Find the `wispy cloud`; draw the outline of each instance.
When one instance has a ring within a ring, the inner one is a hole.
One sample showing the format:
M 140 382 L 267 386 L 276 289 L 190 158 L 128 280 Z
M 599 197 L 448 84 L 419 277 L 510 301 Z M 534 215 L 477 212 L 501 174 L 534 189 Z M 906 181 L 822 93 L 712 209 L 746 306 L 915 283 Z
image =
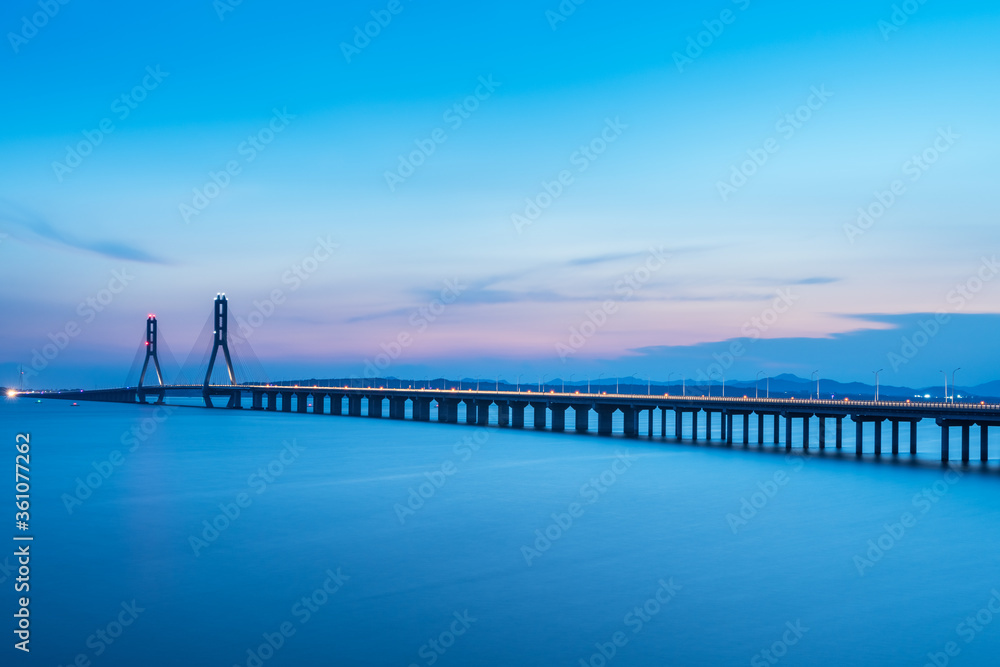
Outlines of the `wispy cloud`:
M 169 262 L 138 248 L 114 240 L 85 239 L 60 229 L 48 221 L 5 200 L 0 200 L 0 223 L 9 231 L 22 230 L 28 234 L 18 239 L 27 242 L 34 241 L 92 253 L 108 258 L 155 264 L 169 264 Z

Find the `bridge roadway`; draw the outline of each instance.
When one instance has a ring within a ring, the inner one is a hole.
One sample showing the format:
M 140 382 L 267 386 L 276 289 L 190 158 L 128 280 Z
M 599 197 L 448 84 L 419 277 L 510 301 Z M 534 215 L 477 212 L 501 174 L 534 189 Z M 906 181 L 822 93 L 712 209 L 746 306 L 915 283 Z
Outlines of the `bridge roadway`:
M 941 429 L 941 461 L 949 461 L 951 427 L 961 428 L 962 461 L 970 461 L 970 426 L 979 426 L 981 462 L 988 460 L 988 428 L 1000 425 L 1000 405 L 887 401 L 818 400 L 625 394 L 396 388 L 376 387 L 367 388 L 270 385 L 173 385 L 86 391 L 44 392 L 23 392 L 33 397 L 130 403 L 145 402 L 151 397 L 161 404 L 169 394 L 202 395 L 208 408 L 214 406 L 212 398 L 226 398 L 226 408 L 241 409 L 245 393 L 250 395 L 252 410 L 307 413 L 311 402 L 313 414 L 361 416 L 365 404 L 368 418 L 406 419 L 408 401 L 412 421 L 431 421 L 431 403 L 437 403 L 437 422 L 458 423 L 460 404 L 464 403 L 466 424 L 489 425 L 491 406 L 496 406 L 498 427 L 524 428 L 526 407 L 533 407 L 533 428 L 566 431 L 566 410 L 574 408 L 574 431 L 584 433 L 590 429 L 590 410 L 597 413 L 597 434 L 611 435 L 614 412 L 622 412 L 625 436 L 639 436 L 643 412 L 647 412 L 647 435 L 653 437 L 654 411 L 660 410 L 660 437 L 667 436 L 667 411 L 673 411 L 674 438 L 682 440 L 684 421 L 689 421 L 691 438 L 699 439 L 699 415 L 704 412 L 705 438 L 713 438 L 713 417 L 718 414 L 720 436 L 728 445 L 734 442 L 734 420 L 742 421 L 740 432 L 743 444 L 749 444 L 751 415 L 757 415 L 757 444 L 763 444 L 765 418 L 773 419 L 773 444 L 779 445 L 780 424 L 783 419 L 785 450 L 793 449 L 793 420 L 802 420 L 801 448 L 810 449 L 810 418 L 818 417 L 818 449 L 827 446 L 827 422 L 833 421 L 835 448 L 843 448 L 843 420 L 849 417 L 855 424 L 856 455 L 861 456 L 865 423 L 874 423 L 874 454 L 882 455 L 882 422 L 891 422 L 891 453 L 899 455 L 900 424 L 908 424 L 909 454 L 916 454 L 917 422 L 932 418 Z

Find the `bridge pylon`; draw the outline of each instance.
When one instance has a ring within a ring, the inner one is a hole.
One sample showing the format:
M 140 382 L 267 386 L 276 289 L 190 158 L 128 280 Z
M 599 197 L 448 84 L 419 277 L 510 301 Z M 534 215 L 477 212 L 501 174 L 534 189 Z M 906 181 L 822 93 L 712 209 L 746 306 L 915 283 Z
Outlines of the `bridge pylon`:
M 137 396 L 140 402 L 146 402 L 146 392 L 143 387 L 144 380 L 151 360 L 152 360 L 157 382 L 157 386 L 162 388 L 158 391 L 148 392 L 156 395 L 158 404 L 163 402 L 165 393 L 162 389 L 165 385 L 159 362 L 157 350 L 157 320 L 155 315 L 149 315 L 146 324 L 145 358 L 137 386 L 138 392 Z
M 225 294 L 219 293 L 214 302 L 214 342 L 203 385 L 207 389 L 211 382 L 212 373 L 220 347 L 223 352 L 230 384 L 235 385 L 236 380 L 228 344 L 228 302 Z

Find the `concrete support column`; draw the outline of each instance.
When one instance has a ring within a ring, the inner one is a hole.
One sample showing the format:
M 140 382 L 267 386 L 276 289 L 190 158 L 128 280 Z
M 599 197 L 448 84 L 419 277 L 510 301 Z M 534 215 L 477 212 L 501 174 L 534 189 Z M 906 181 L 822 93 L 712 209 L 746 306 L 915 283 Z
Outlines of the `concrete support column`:
M 712 412 L 706 409 L 706 440 L 711 440 L 712 436 Z
M 810 440 L 809 436 L 810 428 L 810 418 L 808 415 L 803 417 L 803 425 L 802 429 L 803 439 L 803 447 L 804 451 L 808 451 L 809 447 Z
M 655 408 L 648 408 L 648 437 L 651 438 L 653 437 L 653 433 L 654 423 L 653 425 L 654 418 L 654 414 Z
M 941 458 L 942 462 L 948 462 L 950 456 L 949 447 L 949 437 L 950 433 L 948 424 L 941 425 Z
M 749 413 L 744 413 L 743 418 L 743 444 L 748 446 L 749 442 Z
M 724 419 L 724 428 L 726 435 L 726 444 L 731 445 L 733 441 L 732 434 L 733 415 L 726 411 Z
M 962 459 L 963 463 L 968 463 L 970 458 L 970 426 L 967 424 L 963 424 L 961 428 L 962 430 Z
M 405 419 L 405 409 L 406 401 L 405 397 L 390 397 L 389 414 L 389 419 L 400 420 Z
M 252 391 L 252 410 L 259 410 L 263 409 L 263 392 Z
M 303 392 L 295 392 L 296 402 L 296 412 L 301 413 L 306 413 L 308 404 L 307 398 L 308 394 Z
M 348 416 L 357 417 L 361 416 L 362 410 L 362 397 L 355 394 L 350 394 L 348 397 Z M 425 399 L 429 402 L 429 399 Z
M 421 421 L 426 422 L 430 420 L 430 405 L 431 399 L 423 397 L 416 397 L 412 399 L 412 417 L 414 421 Z M 350 403 L 352 397 L 348 397 L 349 401 L 349 413 L 351 407 Z
M 899 420 L 891 420 L 891 438 L 892 456 L 898 456 L 899 442 Z
M 607 406 L 597 406 L 598 420 L 598 435 L 611 435 L 612 431 L 612 421 L 614 409 Z
M 731 444 L 731 439 L 727 426 L 731 426 L 731 417 L 726 410 L 720 412 L 720 438 L 730 444 Z
M 471 399 L 465 399 L 466 413 L 466 424 L 472 425 L 477 423 L 477 402 Z
M 563 432 L 565 429 L 565 411 L 567 407 L 566 405 L 557 404 L 553 404 L 549 406 L 552 413 L 551 421 L 552 427 L 552 431 L 557 432 Z
M 675 437 L 678 441 L 682 439 L 683 413 L 681 410 L 674 408 L 675 430 Z
M 475 400 L 476 408 L 476 424 L 480 426 L 487 426 L 489 423 L 490 406 L 492 405 L 492 401 L 484 400 Z
M 514 428 L 524 428 L 524 420 L 525 408 L 528 402 L 512 401 L 509 403 L 512 415 L 511 418 L 511 426 Z
M 758 413 L 758 427 L 757 431 L 758 439 L 758 444 L 763 446 L 764 440 L 764 413 Z
M 278 394 L 281 398 L 281 412 L 291 412 L 291 392 L 282 392 Z
M 331 407 L 330 414 L 340 416 L 338 415 L 342 415 L 343 409 L 343 395 L 333 394 L 330 395 L 331 403 Z
M 874 446 L 876 458 L 881 456 L 882 425 L 881 421 L 878 420 L 873 422 L 874 430 Z
M 503 427 L 507 427 L 510 425 L 511 417 L 511 411 L 509 403 L 505 401 L 497 401 L 498 417 L 498 426 Z
M 692 440 L 698 440 L 698 417 L 699 411 L 695 410 L 691 412 L 692 418 Z
M 909 421 L 910 445 L 910 455 L 916 455 L 917 451 L 917 420 Z
M 790 417 L 786 417 L 785 424 L 785 447 L 786 451 L 792 451 L 792 417 L 788 416 Z
M 988 425 L 984 424 L 979 424 L 980 438 L 980 460 L 984 462 L 988 461 Z
M 666 418 L 667 410 L 665 407 L 660 409 L 661 411 L 661 437 L 666 437 Z
M 825 441 L 825 435 L 826 427 L 825 429 L 826 419 L 824 416 L 820 415 L 818 417 L 819 423 L 818 446 L 820 450 L 824 450 L 826 442 Z
M 266 411 L 276 411 L 277 407 L 277 392 L 267 392 L 267 402 Z
M 842 449 L 843 435 L 843 431 L 842 424 L 843 418 L 839 417 L 836 420 L 835 446 L 837 450 Z
M 458 405 L 459 401 L 455 399 L 438 399 L 438 422 L 442 423 L 457 424 L 458 420 Z
M 773 444 L 778 445 L 780 441 L 779 439 L 780 427 L 780 416 L 776 413 L 773 418 Z
M 373 418 L 383 418 L 383 396 L 368 396 L 368 401 L 367 416 Z
M 323 393 L 313 393 L 313 413 L 321 415 L 325 413 L 325 409 L 324 402 L 327 394 Z
M 858 420 L 856 423 L 856 456 L 862 456 L 863 452 L 863 421 Z
M 534 402 L 530 403 L 533 409 L 533 425 L 536 430 L 544 430 L 547 425 L 547 414 L 546 412 L 547 404 L 543 402 Z

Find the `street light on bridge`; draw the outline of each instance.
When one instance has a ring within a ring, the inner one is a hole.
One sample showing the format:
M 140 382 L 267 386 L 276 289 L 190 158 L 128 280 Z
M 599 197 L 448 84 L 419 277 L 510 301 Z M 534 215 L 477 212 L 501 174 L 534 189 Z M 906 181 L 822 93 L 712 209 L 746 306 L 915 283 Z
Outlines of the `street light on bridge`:
M 879 369 L 876 371 L 872 371 L 875 375 L 875 401 L 878 402 L 879 400 L 879 374 L 885 369 Z
M 815 379 L 816 381 L 816 398 L 818 401 L 819 397 L 819 380 L 818 375 L 819 371 L 818 370 L 814 370 L 812 374 L 811 379 Z
M 957 386 L 955 382 L 955 373 L 962 368 L 960 367 L 953 370 L 952 375 L 952 397 L 951 401 L 954 405 L 954 400 Z

